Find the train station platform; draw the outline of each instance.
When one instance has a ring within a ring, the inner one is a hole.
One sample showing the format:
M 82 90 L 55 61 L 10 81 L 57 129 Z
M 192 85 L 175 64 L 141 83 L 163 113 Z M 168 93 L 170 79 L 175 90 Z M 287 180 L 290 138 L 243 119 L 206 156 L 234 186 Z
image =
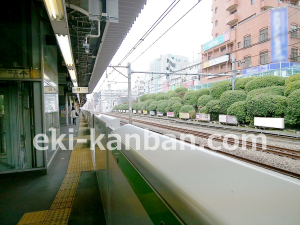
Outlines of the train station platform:
M 28 224 L 105 224 L 105 221 L 101 199 L 90 151 L 89 141 L 86 143 L 77 143 L 77 139 L 85 139 L 89 140 L 89 129 L 84 118 L 80 116 L 80 122 L 77 126 L 73 125 L 65 126 L 61 126 L 61 134 L 68 134 L 70 128 L 74 128 L 74 151 L 69 151 L 69 139 L 63 139 L 63 143 L 68 150 L 58 150 L 57 154 L 51 164 L 47 175 L 6 178 L 0 180 L 0 225 L 21 224 L 23 225 Z

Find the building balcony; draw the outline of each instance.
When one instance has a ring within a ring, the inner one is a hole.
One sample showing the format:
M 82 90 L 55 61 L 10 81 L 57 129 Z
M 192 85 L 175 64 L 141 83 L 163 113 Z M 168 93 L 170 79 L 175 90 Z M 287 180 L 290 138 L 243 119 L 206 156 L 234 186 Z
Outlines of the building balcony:
M 226 23 L 227 25 L 231 25 L 235 24 L 238 20 L 238 15 L 236 14 L 233 14 L 229 15 L 226 19 Z
M 226 9 L 227 11 L 231 11 L 235 9 L 236 7 L 237 9 L 238 4 L 238 0 L 228 0 L 226 3 Z
M 278 6 L 278 2 L 276 2 L 273 0 L 265 0 L 261 1 L 261 9 L 266 10 L 270 8 L 273 8 Z

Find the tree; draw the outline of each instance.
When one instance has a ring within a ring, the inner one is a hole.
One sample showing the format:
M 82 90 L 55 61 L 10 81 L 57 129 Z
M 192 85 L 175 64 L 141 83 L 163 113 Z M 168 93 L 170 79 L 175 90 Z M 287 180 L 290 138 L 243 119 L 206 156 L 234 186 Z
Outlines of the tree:
M 264 94 L 275 95 L 279 95 L 283 96 L 284 95 L 285 87 L 283 86 L 272 86 L 268 87 L 262 88 L 251 90 L 253 91 L 248 92 L 247 96 L 247 100 L 249 100 L 258 95 Z
M 205 106 L 203 107 L 199 110 L 199 113 L 202 113 L 207 114 L 208 112 L 207 107 Z
M 178 97 L 178 92 L 177 94 L 174 90 L 170 90 L 165 96 L 165 99 L 168 100 L 173 97 Z
M 183 91 L 178 93 L 178 97 L 183 98 L 185 94 L 185 92 Z
M 196 90 L 198 98 L 204 95 L 209 95 L 210 93 L 209 89 L 207 88 L 201 88 L 203 89 Z
M 246 119 L 246 112 L 247 114 L 246 106 L 246 101 L 240 101 L 233 103 L 227 110 L 227 115 L 231 115 L 236 116 L 239 123 L 245 123 Z
M 173 112 L 174 112 L 174 116 L 177 117 L 179 116 L 179 112 L 182 106 L 183 105 L 179 102 L 176 102 L 171 106 L 170 111 Z
M 210 95 L 215 99 L 219 99 L 223 92 L 228 91 L 226 90 L 230 90 L 232 89 L 232 85 L 231 81 L 229 81 L 225 80 L 227 81 L 222 81 L 214 83 L 210 88 Z
M 188 91 L 188 88 L 184 87 L 178 87 L 180 88 L 176 88 L 175 91 L 177 93 L 181 92 L 185 92 Z
M 145 110 L 150 111 L 148 108 L 151 103 L 156 101 L 152 99 L 149 99 L 145 101 L 145 105 L 144 106 Z
M 148 110 L 151 111 L 155 111 L 157 108 L 157 102 L 153 102 L 148 106 Z
M 212 100 L 210 101 L 206 104 L 207 112 L 211 114 L 212 121 L 213 120 L 218 120 L 218 117 L 220 113 L 222 113 L 221 107 L 220 104 L 220 100 Z
M 206 106 L 206 105 L 209 101 L 213 100 L 213 97 L 210 95 L 204 95 L 200 97 L 199 98 L 197 104 L 198 108 L 201 109 L 201 108 Z
M 247 83 L 250 81 L 256 79 L 253 77 L 249 77 L 247 78 L 238 78 L 235 83 L 235 90 L 244 90 Z
M 155 100 L 157 96 L 157 94 L 153 93 L 155 94 L 150 94 L 148 98 L 150 99 L 154 99 Z
M 156 99 L 154 100 L 158 101 L 161 100 L 165 100 L 165 97 L 167 94 L 163 92 L 161 92 L 156 95 Z
M 296 74 L 289 76 L 286 80 L 285 82 L 285 86 L 288 86 L 290 83 L 300 80 L 300 74 Z
M 220 105 L 223 113 L 227 113 L 227 110 L 233 103 L 241 101 L 245 101 L 247 96 L 245 92 L 241 90 L 228 90 L 230 91 L 226 91 L 221 95 L 220 100 Z
M 261 77 L 254 79 L 250 81 L 246 84 L 245 89 L 247 91 L 252 91 L 252 90 L 266 87 L 271 86 L 284 86 L 285 82 L 285 78 L 276 76 L 264 76 L 262 77 Z
M 163 101 L 159 103 L 158 102 L 157 109 L 156 110 L 163 113 L 164 114 L 166 114 L 166 109 L 168 106 L 168 101 Z
M 287 99 L 286 97 L 277 95 L 261 94 L 247 101 L 246 108 L 247 106 L 247 112 L 248 116 L 249 116 L 247 120 L 252 123 L 253 123 L 253 121 L 254 117 L 258 116 L 259 117 L 284 117 L 285 111 L 286 113 L 287 103 Z
M 133 105 L 132 103 L 132 109 L 134 110 L 138 110 L 138 103 L 134 103 Z
M 140 99 L 141 102 L 146 101 L 149 97 L 149 95 L 147 94 L 145 94 L 141 96 Z
M 189 113 L 190 118 L 193 119 L 194 119 L 196 115 L 196 110 L 195 112 L 194 106 L 190 105 L 183 105 L 180 110 L 181 113 Z
M 293 92 L 298 89 L 300 89 L 300 80 L 296 80 L 296 81 L 288 83 L 288 85 L 286 87 L 284 94 L 286 96 L 288 96 Z
M 298 89 L 294 91 L 287 97 L 287 105 L 288 103 L 285 119 L 287 124 L 294 126 L 295 125 L 300 125 L 300 89 Z
M 190 90 L 186 92 L 183 98 L 183 101 L 184 105 L 193 105 L 191 106 L 196 107 L 198 98 L 198 92 L 191 90 Z

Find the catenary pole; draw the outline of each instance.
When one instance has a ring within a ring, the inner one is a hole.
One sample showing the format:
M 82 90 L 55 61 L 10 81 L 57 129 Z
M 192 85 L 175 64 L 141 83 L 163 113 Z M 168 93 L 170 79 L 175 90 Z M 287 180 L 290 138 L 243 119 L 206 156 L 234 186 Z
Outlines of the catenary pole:
M 127 64 L 128 68 L 128 95 L 129 111 L 129 124 L 132 124 L 132 109 L 131 94 L 131 64 L 129 63 Z
M 235 62 L 236 64 L 235 60 L 235 56 L 233 53 L 232 58 L 232 90 L 235 90 Z

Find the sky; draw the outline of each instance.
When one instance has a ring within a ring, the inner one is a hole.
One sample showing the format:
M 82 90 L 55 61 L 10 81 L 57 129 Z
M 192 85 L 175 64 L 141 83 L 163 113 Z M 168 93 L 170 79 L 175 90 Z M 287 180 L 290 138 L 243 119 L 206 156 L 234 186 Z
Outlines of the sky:
M 136 61 L 132 65 L 132 70 L 146 71 L 149 70 L 150 62 L 164 54 L 182 55 L 188 57 L 190 61 L 199 57 L 199 53 L 201 52 L 201 45 L 211 40 L 212 23 L 211 22 L 212 13 L 211 8 L 212 0 L 203 0 L 168 32 Z M 116 53 L 111 62 L 111 65 L 117 65 L 144 34 L 168 7 L 175 0 L 148 0 L 146 5 L 137 18 L 131 29 L 127 35 L 119 49 Z M 124 66 L 133 61 L 148 47 L 171 26 L 183 15 L 196 4 L 199 0 L 181 0 L 175 7 L 150 34 L 144 41 L 122 64 Z M 111 73 L 112 69 L 108 69 L 108 79 L 106 79 L 106 74 L 103 75 L 95 89 L 96 91 L 108 89 L 108 81 L 111 81 L 111 89 L 127 89 L 127 79 L 116 72 Z M 132 77 L 132 87 L 137 77 L 144 75 L 134 74 Z M 128 74 L 126 69 L 120 69 L 124 74 Z

